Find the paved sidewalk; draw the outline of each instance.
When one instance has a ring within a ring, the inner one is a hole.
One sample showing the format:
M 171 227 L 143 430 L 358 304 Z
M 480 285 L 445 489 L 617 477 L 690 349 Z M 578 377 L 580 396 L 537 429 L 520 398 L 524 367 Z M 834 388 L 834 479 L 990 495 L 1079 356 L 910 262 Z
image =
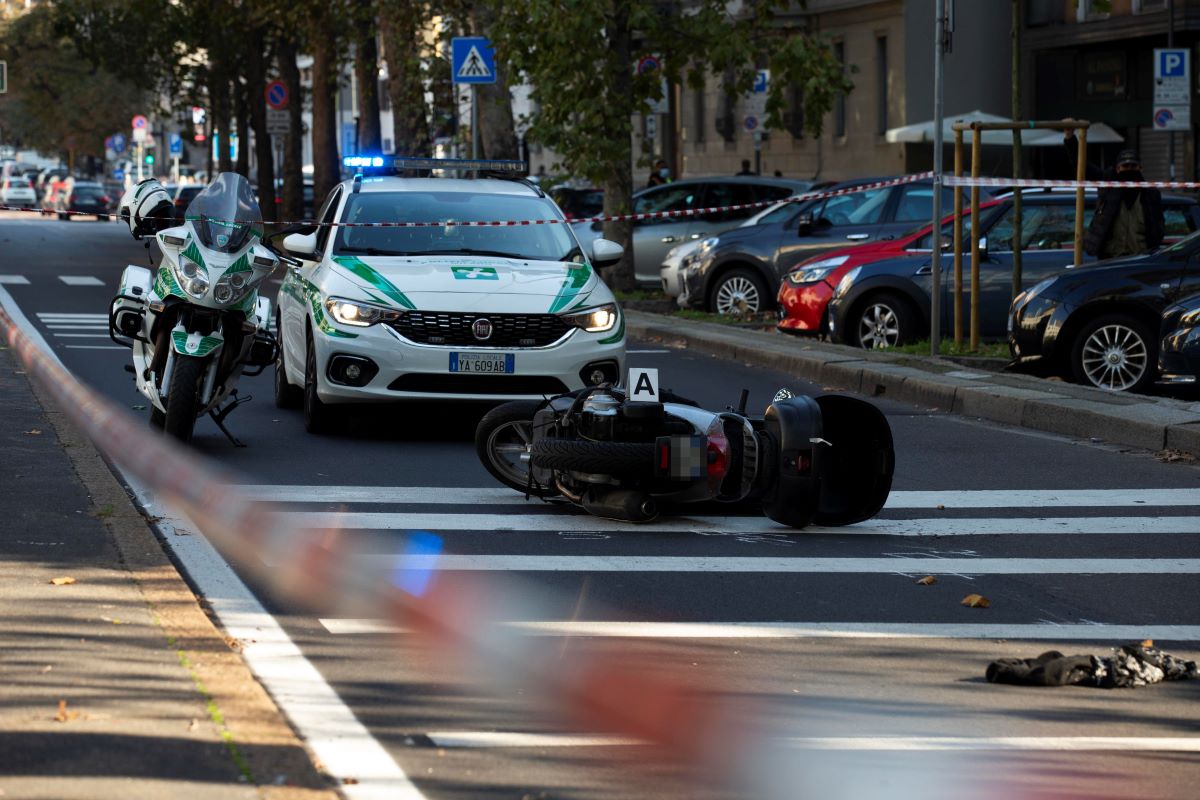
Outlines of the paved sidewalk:
M 718 323 L 703 322 L 627 310 L 626 322 L 629 335 L 644 340 L 655 340 L 756 366 L 788 372 L 831 388 L 892 399 L 921 406 L 1074 437 L 1089 438 L 1156 451 L 1177 450 L 1200 457 L 1200 402 L 1109 392 L 1093 388 L 1017 374 L 987 372 L 964 367 L 952 361 L 865 350 L 767 331 L 749 330 Z
M 36 393 L 7 349 L 0 352 L 0 797 L 11 798 L 280 798 L 332 798 L 336 796 L 275 706 L 204 613 L 147 526 L 94 448 Z

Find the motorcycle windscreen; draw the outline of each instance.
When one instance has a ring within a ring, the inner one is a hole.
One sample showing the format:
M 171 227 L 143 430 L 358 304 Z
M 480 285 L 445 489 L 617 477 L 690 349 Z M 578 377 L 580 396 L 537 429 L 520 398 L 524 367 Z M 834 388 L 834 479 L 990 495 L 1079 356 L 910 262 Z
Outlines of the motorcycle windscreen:
M 890 492 L 895 463 L 893 441 L 889 423 L 883 413 L 871 403 L 852 397 L 840 395 L 825 395 L 815 398 L 821 412 L 823 442 L 817 443 L 814 468 L 819 478 L 819 492 L 816 511 L 812 516 L 812 524 L 831 526 L 847 525 L 866 520 L 876 515 L 883 507 Z
M 248 179 L 236 173 L 220 173 L 216 179 L 193 199 L 185 213 L 185 219 L 192 223 L 202 244 L 208 249 L 223 253 L 235 253 L 247 245 L 252 237 L 261 231 L 263 226 L 261 211 Z

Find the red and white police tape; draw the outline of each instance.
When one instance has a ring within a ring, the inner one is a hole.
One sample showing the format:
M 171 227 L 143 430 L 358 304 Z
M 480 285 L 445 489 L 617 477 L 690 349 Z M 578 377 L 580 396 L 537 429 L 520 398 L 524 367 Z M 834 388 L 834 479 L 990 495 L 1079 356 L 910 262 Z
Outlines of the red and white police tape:
M 1039 179 L 1025 179 L 998 177 L 975 177 L 946 175 L 943 179 L 943 185 L 951 187 L 973 187 L 1066 188 L 1070 189 L 1083 188 L 1148 188 L 1190 190 L 1200 189 L 1200 181 L 1143 181 L 1093 180 L 1078 181 L 1074 180 Z
M 787 198 L 751 203 L 693 209 L 597 216 L 582 218 L 557 219 L 476 221 L 420 221 L 355 222 L 283 221 L 271 223 L 277 226 L 299 225 L 317 227 L 370 228 L 470 227 L 507 227 L 645 220 L 695 217 L 724 212 L 766 208 L 782 202 L 799 202 L 851 194 L 931 179 L 933 172 L 924 172 L 843 188 L 801 193 Z M 93 217 L 101 216 L 116 220 L 118 215 L 66 211 L 51 213 Z M 0 210 L 46 213 L 38 209 L 0 205 Z M 213 220 L 219 222 L 235 222 L 227 220 Z

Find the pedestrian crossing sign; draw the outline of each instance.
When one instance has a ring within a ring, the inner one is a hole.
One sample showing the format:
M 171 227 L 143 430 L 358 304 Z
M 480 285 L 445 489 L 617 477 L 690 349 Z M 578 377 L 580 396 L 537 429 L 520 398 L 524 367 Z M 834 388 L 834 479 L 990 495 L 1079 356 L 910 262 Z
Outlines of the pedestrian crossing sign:
M 485 37 L 454 37 L 452 41 L 452 70 L 453 82 L 467 84 L 484 84 L 496 82 L 495 54 L 490 41 Z

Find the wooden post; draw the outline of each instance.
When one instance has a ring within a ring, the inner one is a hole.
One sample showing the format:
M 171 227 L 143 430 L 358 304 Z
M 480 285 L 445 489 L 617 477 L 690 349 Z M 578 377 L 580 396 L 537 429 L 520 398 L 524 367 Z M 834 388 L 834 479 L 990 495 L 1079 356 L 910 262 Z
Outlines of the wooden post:
M 1075 225 L 1074 263 L 1077 267 L 1082 263 L 1083 249 L 1084 190 L 1080 186 L 1076 192 Z M 1087 159 L 1086 152 L 1086 143 L 1087 129 L 1086 125 L 1077 130 L 1078 151 L 1076 180 L 1081 182 L 1085 180 Z
M 963 229 L 963 192 L 961 186 L 956 185 L 953 190 L 954 194 L 955 217 L 953 231 L 954 265 L 954 340 L 956 348 L 961 349 L 963 334 L 962 279 Z M 961 178 L 963 174 L 963 131 L 955 128 L 955 149 L 954 162 L 955 176 Z
M 980 320 L 979 316 L 980 286 L 980 265 L 981 255 L 979 246 L 980 236 L 979 224 L 980 208 L 980 190 L 978 186 L 971 186 L 971 214 L 972 218 L 971 239 L 971 251 L 972 255 L 970 299 L 971 310 L 970 341 L 970 351 L 977 351 L 979 346 Z M 978 123 L 972 123 L 972 159 L 971 172 L 972 178 L 978 178 L 981 167 L 982 133 Z

